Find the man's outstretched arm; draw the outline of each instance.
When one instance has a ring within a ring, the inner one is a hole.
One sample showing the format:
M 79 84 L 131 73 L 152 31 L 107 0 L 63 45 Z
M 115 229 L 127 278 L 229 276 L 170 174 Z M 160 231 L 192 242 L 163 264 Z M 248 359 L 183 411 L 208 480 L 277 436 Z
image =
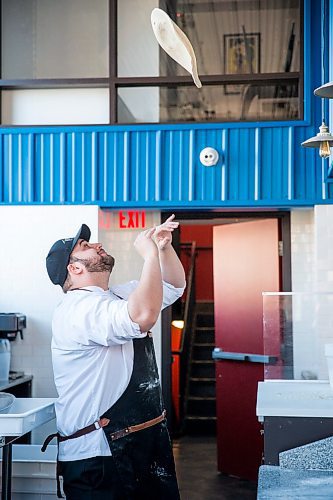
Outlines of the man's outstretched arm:
M 146 332 L 151 329 L 156 322 L 161 309 L 163 292 L 161 271 L 157 247 L 152 237 L 156 229 L 152 228 L 139 234 L 134 243 L 136 249 L 144 260 L 144 263 L 140 279 L 137 287 L 130 295 L 128 299 L 128 311 L 132 321 L 136 322 L 140 327 L 141 332 Z
M 179 226 L 179 222 L 174 221 L 175 215 L 173 214 L 162 224 L 156 227 L 154 237 L 159 250 L 159 256 L 163 280 L 177 288 L 185 287 L 185 274 L 184 269 L 172 245 L 172 232 Z

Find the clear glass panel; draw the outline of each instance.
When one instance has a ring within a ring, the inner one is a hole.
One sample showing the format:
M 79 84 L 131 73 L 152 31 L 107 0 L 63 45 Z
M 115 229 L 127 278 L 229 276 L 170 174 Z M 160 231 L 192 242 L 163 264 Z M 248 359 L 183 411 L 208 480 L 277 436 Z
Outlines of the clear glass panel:
M 119 88 L 118 93 L 118 123 L 128 123 L 145 122 L 154 123 L 159 122 L 159 100 L 160 102 L 159 93 L 160 91 L 158 87 L 136 87 L 132 88 Z
M 159 46 L 157 42 L 152 29 L 150 20 L 151 12 L 155 7 L 160 7 L 158 0 L 122 0 L 118 2 L 118 76 L 122 77 L 149 76 L 159 76 Z
M 333 293 L 263 293 L 263 302 L 264 353 L 272 358 L 273 364 L 265 364 L 265 380 L 272 379 L 320 380 L 329 378 L 327 362 L 325 354 L 325 345 L 331 344 L 333 356 Z
M 173 2 L 163 2 L 159 4 L 158 0 L 147 0 L 143 3 L 138 0 L 122 0 L 118 2 L 119 16 L 119 33 L 118 38 L 119 60 L 119 76 L 147 76 L 184 75 L 188 73 L 170 58 L 164 51 L 159 49 L 150 25 L 150 12 L 155 7 L 159 7 L 168 12 L 170 16 L 186 34 L 192 43 L 197 59 L 199 74 L 203 75 L 218 74 L 238 74 L 300 71 L 300 0 L 236 0 L 232 1 L 218 0 L 213 1 L 203 0 L 181 0 Z
M 108 76 L 108 0 L 33 0 L 2 0 L 2 79 L 68 78 L 104 77 Z
M 223 85 L 205 86 L 199 90 L 194 85 L 188 86 L 181 86 L 173 88 L 142 87 L 120 88 L 118 94 L 118 121 L 122 123 L 141 122 L 198 121 L 223 121 L 278 120 L 296 119 L 300 117 L 298 94 L 298 88 L 296 84 L 280 85 Z
M 86 124 L 102 124 L 109 123 L 109 89 L 87 89 L 89 88 L 75 89 L 70 89 L 32 89 L 26 90 L 4 91 L 1 94 L 2 112 L 1 121 L 2 125 L 43 125 Z

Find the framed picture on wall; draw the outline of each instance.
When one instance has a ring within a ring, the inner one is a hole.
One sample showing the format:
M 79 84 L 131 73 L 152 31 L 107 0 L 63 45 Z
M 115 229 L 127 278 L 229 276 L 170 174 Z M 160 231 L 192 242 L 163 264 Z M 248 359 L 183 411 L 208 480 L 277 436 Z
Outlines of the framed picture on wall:
M 224 35 L 224 74 L 243 74 L 260 73 L 260 33 L 245 33 L 227 34 Z M 225 94 L 240 94 L 242 87 L 242 85 L 225 85 Z

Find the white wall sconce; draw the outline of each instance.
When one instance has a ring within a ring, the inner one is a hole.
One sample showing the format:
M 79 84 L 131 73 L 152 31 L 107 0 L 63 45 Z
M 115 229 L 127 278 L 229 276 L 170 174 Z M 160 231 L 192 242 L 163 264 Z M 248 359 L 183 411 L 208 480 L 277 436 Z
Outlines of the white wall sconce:
M 200 162 L 205 166 L 213 166 L 217 164 L 219 159 L 219 154 L 217 150 L 211 147 L 205 147 L 200 153 Z

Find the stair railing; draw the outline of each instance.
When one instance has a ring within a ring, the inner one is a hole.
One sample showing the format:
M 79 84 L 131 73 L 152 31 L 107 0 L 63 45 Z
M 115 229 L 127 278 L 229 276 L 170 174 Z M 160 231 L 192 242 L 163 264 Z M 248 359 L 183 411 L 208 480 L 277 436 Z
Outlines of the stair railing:
M 179 421 L 179 428 L 183 428 L 184 419 L 186 412 L 187 397 L 189 378 L 188 374 L 190 363 L 190 356 L 193 333 L 193 321 L 195 305 L 195 298 L 196 294 L 195 285 L 195 271 L 196 249 L 196 242 L 194 241 L 191 243 L 185 243 L 181 244 L 181 247 L 189 250 L 190 261 L 187 276 L 187 280 L 186 295 L 183 318 L 184 323 L 180 345 L 179 349 L 172 351 L 172 356 L 179 356 L 179 362 L 180 366 L 179 371 L 179 408 L 180 412 Z

